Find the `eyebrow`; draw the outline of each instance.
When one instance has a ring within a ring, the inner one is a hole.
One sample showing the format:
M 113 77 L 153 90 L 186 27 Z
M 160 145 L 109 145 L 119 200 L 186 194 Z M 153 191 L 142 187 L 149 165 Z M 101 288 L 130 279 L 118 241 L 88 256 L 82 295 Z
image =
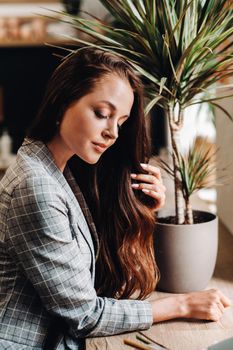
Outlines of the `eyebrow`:
M 116 111 L 116 106 L 109 101 L 107 100 L 102 100 L 99 102 L 107 104 L 112 110 Z M 123 116 L 121 117 L 123 118 L 129 118 L 129 115 L 125 115 Z

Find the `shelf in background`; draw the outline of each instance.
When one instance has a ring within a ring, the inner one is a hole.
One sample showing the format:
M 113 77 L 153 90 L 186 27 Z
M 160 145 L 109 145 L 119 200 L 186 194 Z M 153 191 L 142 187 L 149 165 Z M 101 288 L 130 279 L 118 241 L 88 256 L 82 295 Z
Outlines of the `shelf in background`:
M 13 16 L 22 17 L 31 16 L 46 15 L 52 11 L 50 10 L 56 11 L 60 11 L 64 10 L 64 7 L 63 7 L 61 2 L 54 2 L 46 1 L 48 2 L 43 1 L 33 2 L 34 3 L 29 2 L 23 3 L 23 1 L 18 1 L 18 3 L 10 3 L 8 0 L 6 4 L 6 2 L 0 2 L 0 17 L 2 17 L 7 16 L 5 17 Z
M 26 4 L 0 4 L 0 48 L 36 46 L 44 46 L 45 44 L 58 45 L 65 45 L 70 43 L 70 39 L 65 36 L 76 36 L 78 32 L 66 23 L 59 22 L 61 15 L 56 11 L 63 11 L 64 9 L 61 3 L 40 3 Z M 49 18 L 50 15 L 53 18 Z

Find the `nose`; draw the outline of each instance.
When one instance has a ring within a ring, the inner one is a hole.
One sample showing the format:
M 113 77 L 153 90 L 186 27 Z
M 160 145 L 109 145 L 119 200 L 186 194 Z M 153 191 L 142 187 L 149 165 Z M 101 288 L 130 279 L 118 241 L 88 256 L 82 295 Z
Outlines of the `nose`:
M 112 120 L 109 119 L 106 127 L 103 133 L 104 135 L 104 137 L 112 139 L 117 139 L 118 137 L 118 125 L 117 121 L 112 119 Z

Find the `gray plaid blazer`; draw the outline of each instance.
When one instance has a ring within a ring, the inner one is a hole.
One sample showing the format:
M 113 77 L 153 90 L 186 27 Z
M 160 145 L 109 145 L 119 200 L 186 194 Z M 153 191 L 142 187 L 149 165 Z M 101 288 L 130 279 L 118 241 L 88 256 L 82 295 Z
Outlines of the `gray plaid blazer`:
M 95 268 L 95 258 L 98 248 L 98 240 L 95 228 L 83 197 L 71 173 L 67 167 L 63 174 L 57 167 L 50 152 L 44 143 L 26 139 L 18 152 L 16 161 L 7 171 L 0 184 L 0 349 L 24 350 L 37 349 L 83 349 L 85 337 L 110 335 L 137 329 L 145 329 L 151 326 L 152 320 L 152 313 L 150 304 L 146 301 L 126 300 L 117 300 L 110 298 L 98 297 L 94 288 Z

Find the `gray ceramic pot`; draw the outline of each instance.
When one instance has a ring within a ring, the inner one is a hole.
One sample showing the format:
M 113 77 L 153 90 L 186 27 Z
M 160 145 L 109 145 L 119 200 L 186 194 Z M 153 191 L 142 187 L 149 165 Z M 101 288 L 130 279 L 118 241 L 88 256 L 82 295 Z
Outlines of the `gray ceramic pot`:
M 162 223 L 158 222 L 155 233 L 155 257 L 160 271 L 161 277 L 157 289 L 168 292 L 181 293 L 201 290 L 205 288 L 212 277 L 215 266 L 218 246 L 218 219 L 214 214 L 198 211 L 194 211 L 196 218 L 202 217 L 204 222 L 191 225 L 179 225 Z

